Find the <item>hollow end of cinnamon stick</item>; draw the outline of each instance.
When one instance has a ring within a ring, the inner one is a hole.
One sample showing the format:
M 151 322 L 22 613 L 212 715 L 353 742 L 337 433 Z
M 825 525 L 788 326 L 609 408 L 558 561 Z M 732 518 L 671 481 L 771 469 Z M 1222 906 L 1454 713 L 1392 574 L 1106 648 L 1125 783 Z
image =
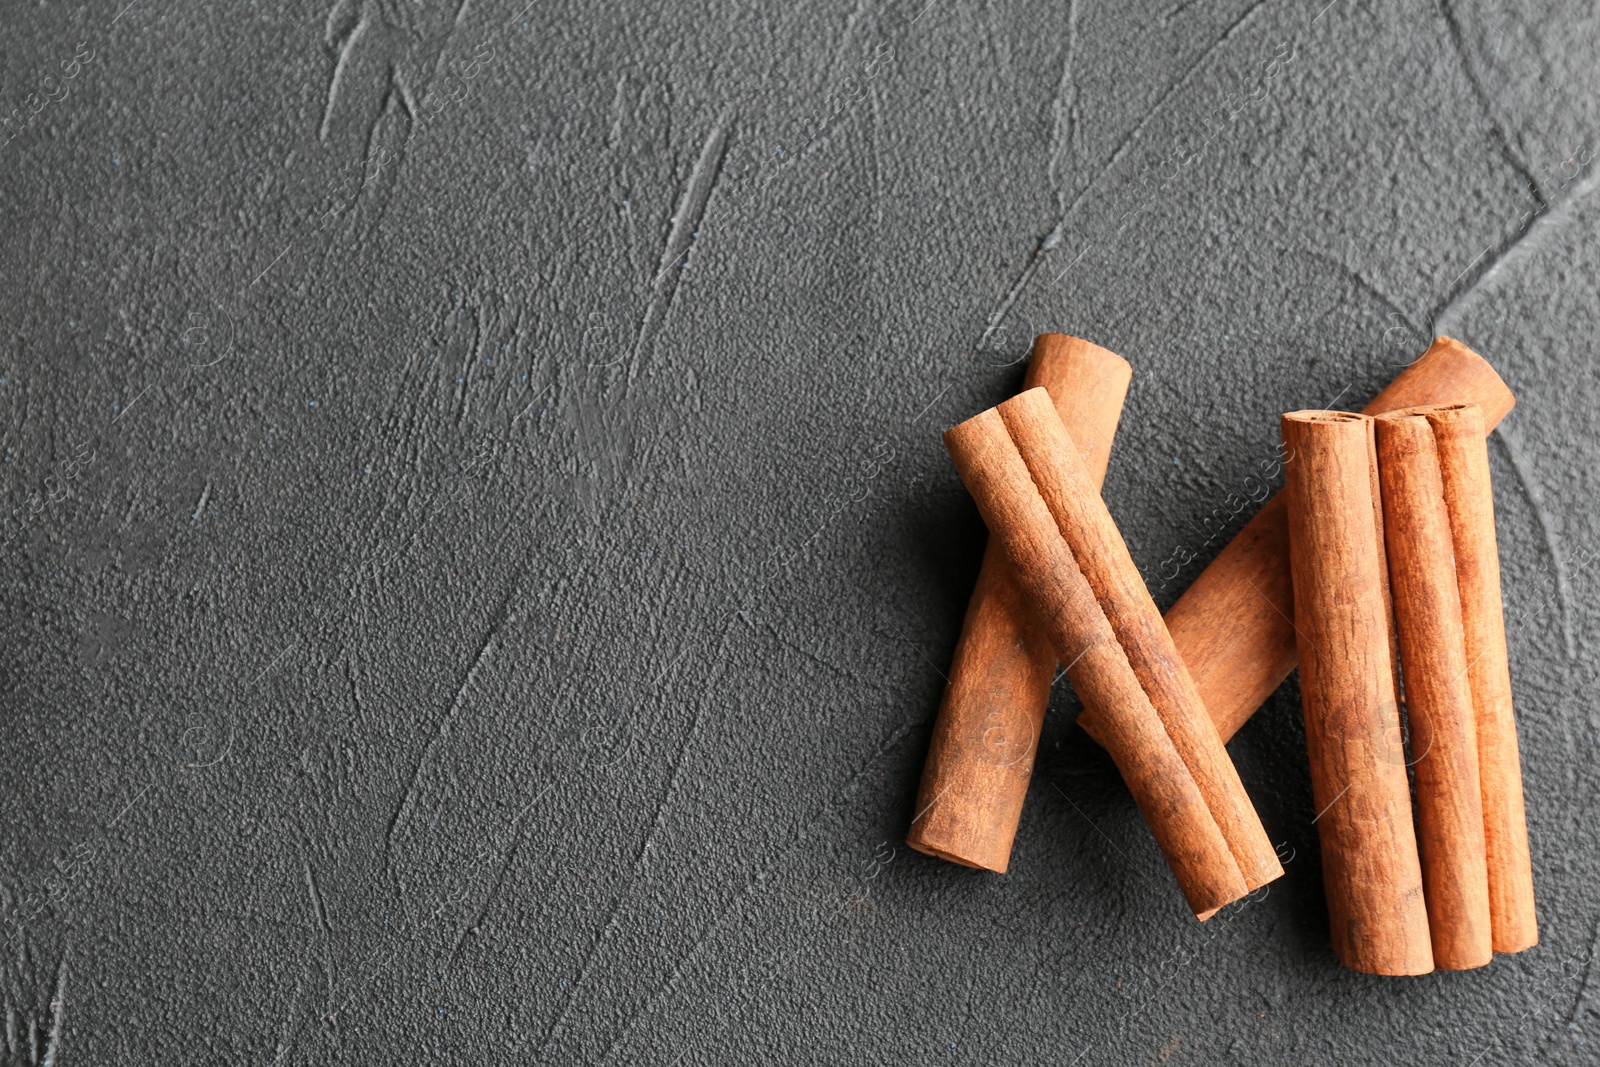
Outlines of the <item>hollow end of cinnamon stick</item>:
M 1434 965 L 1397 705 L 1388 581 L 1372 419 L 1346 412 L 1304 411 L 1284 414 L 1280 428 L 1288 457 L 1284 495 L 1294 596 L 1293 632 L 1296 637 L 1308 751 L 1333 945 L 1341 962 L 1355 970 L 1384 975 L 1426 974 Z
M 1067 667 L 1068 676 L 1129 786 L 1196 916 L 1208 915 L 1283 871 L 1112 519 L 1044 390 L 1030 390 L 949 430 L 945 442 L 991 533 L 1015 568 L 1037 624 Z
M 1270 696 L 1294 668 L 1297 656 L 1292 579 L 1290 575 L 1287 521 L 1282 494 L 1273 495 L 1197 577 L 1164 617 L 1177 649 L 1189 665 L 1203 702 L 1226 743 Z M 1369 415 L 1411 406 L 1461 402 L 1478 405 L 1490 430 L 1513 408 L 1516 398 L 1486 359 L 1458 340 L 1440 335 L 1417 360 L 1405 368 L 1362 412 Z M 1247 496 L 1253 487 L 1245 484 L 1238 491 Z
M 1056 654 L 1031 621 L 1013 569 L 993 539 L 986 550 L 949 671 L 948 682 L 935 722 L 907 840 L 911 848 L 960 865 L 1004 873 L 1007 869 L 1031 777 L 1037 743 L 1057 665 Z M 1096 487 L 1102 482 L 1133 368 L 1121 356 L 1081 339 L 1061 334 L 1042 334 L 1034 340 L 1023 388 L 1045 388 Z

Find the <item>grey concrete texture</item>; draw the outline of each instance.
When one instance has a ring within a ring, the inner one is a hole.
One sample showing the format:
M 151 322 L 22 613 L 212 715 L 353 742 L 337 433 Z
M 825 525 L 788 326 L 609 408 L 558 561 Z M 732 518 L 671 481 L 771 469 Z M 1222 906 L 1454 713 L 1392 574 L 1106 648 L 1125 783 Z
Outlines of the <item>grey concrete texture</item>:
M 0 293 L 0 493 L 4 494 L 0 900 L 4 1062 L 21 1064 L 531 1062 L 558 1064 L 1593 1063 L 1600 1054 L 1596 467 L 1600 462 L 1597 15 L 1590 3 L 865 1 L 608 5 L 557 0 L 298 0 L 200 5 L 115 1 L 15 5 L 0 44 L 5 283 Z M 1388 981 L 1340 969 L 1329 946 L 1298 695 L 1292 678 L 1229 747 L 1288 871 L 1263 897 L 1196 924 L 1110 762 L 1074 725 L 1076 698 L 1059 682 L 1009 875 L 961 870 L 903 847 L 925 746 L 985 534 L 938 432 L 1015 390 L 1031 335 L 1071 332 L 1120 352 L 1136 367 L 1104 495 L 1165 608 L 1245 520 L 1227 501 L 1276 449 L 1279 412 L 1363 403 L 1441 332 L 1490 357 L 1519 398 L 1490 447 L 1543 944 L 1477 972 Z

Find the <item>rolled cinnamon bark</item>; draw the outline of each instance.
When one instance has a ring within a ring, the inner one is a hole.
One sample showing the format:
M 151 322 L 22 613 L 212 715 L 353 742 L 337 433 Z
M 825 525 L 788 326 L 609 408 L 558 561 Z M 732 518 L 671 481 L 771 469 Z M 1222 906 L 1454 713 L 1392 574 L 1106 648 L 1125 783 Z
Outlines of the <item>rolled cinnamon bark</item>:
M 1450 649 L 1452 698 L 1459 703 L 1458 687 L 1465 683 L 1471 703 L 1471 729 L 1475 737 L 1474 769 L 1481 795 L 1489 922 L 1493 952 L 1518 952 L 1537 943 L 1538 937 L 1517 740 L 1504 629 L 1492 494 L 1483 415 L 1471 404 L 1411 408 L 1379 420 L 1380 445 L 1385 433 L 1432 443 L 1443 509 L 1447 513 L 1449 566 L 1440 568 L 1439 582 L 1453 582 L 1460 610 L 1462 678 L 1457 678 L 1454 649 Z M 1430 916 L 1435 908 L 1426 839 L 1423 854 L 1424 870 L 1429 876 Z M 1406 660 L 1407 704 L 1414 704 L 1413 668 Z M 1433 757 L 1431 750 L 1417 762 L 1420 810 L 1424 763 Z M 1462 851 L 1476 849 L 1476 836 L 1470 834 Z M 1413 725 L 1413 746 L 1419 745 L 1417 728 Z M 1476 943 L 1479 957 L 1483 952 L 1481 940 Z
M 1057 665 L 1056 653 L 1030 622 L 1013 570 L 996 541 L 990 539 L 952 661 L 947 688 L 935 723 L 907 843 L 915 849 L 955 863 L 1005 873 L 1031 776 L 1038 739 Z M 1042 334 L 1035 339 L 1023 387 L 1046 389 L 1096 489 L 1103 480 L 1116 427 L 1131 376 L 1130 364 L 1115 354 L 1081 339 L 1059 334 Z
M 1434 967 L 1404 759 L 1395 745 L 1400 737 L 1379 490 L 1370 417 L 1340 412 L 1303 411 L 1283 415 L 1280 428 L 1288 456 L 1284 502 L 1294 596 L 1292 631 L 1298 646 L 1301 692 L 1333 944 L 1340 961 L 1355 970 L 1384 975 L 1423 974 Z
M 1166 624 L 1225 743 L 1294 669 L 1296 658 L 1293 593 L 1288 560 L 1288 532 L 1283 498 L 1281 493 L 1268 502 L 1205 569 L 1166 614 Z M 1490 365 L 1480 356 L 1456 340 L 1441 336 L 1363 410 L 1368 415 L 1424 404 L 1471 403 L 1481 408 L 1487 429 L 1492 429 L 1512 408 L 1515 398 Z
M 1439 452 L 1424 408 L 1379 415 L 1375 425 L 1385 538 L 1402 669 L 1416 791 L 1417 828 L 1433 956 L 1437 967 L 1455 970 L 1484 966 L 1492 959 L 1488 878 L 1476 732 L 1449 511 L 1446 504 Z
M 1111 518 L 1044 389 L 1032 389 L 945 432 L 946 445 L 996 540 L 1016 569 L 1037 625 L 1049 640 L 1131 790 L 1196 916 L 1203 920 L 1223 906 L 1283 873 L 1276 855 Z

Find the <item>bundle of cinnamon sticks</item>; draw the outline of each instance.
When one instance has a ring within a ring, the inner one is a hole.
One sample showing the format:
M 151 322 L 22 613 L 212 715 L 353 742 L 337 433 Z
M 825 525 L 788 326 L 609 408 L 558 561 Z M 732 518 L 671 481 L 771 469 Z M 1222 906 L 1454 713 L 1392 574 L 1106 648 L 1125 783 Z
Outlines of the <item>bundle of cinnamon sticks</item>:
M 1195 915 L 1202 921 L 1284 872 L 1224 745 L 1298 664 L 1331 934 L 1338 959 L 1356 970 L 1393 975 L 1477 967 L 1538 942 L 1502 606 L 1486 436 L 1514 405 L 1510 390 L 1481 356 L 1442 336 L 1361 412 L 1297 411 L 1281 417 L 1286 489 L 1263 507 L 1162 618 L 1099 492 L 1132 370 L 1118 355 L 1076 338 L 1050 333 L 1036 338 L 1021 394 L 946 431 L 945 443 L 991 534 L 935 724 L 907 843 L 932 856 L 1001 873 L 1007 869 L 1058 662 L 1084 707 L 1077 722 L 1110 753 Z

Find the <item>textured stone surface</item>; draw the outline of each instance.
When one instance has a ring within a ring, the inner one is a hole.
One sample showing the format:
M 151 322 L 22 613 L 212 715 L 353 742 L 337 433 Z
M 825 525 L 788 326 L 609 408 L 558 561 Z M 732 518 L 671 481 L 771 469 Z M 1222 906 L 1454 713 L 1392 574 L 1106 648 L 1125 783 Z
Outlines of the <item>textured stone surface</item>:
M 1106 4 L 907 1 L 599 7 L 567 1 L 155 3 L 19 8 L 0 43 L 6 283 L 0 293 L 0 491 L 4 496 L 0 897 L 6 1063 L 841 1063 L 1591 1063 L 1600 1037 L 1596 555 L 1597 140 L 1600 30 L 1591 4 Z M 1478 972 L 1383 981 L 1339 969 L 1329 949 L 1298 700 L 1292 679 L 1230 747 L 1289 872 L 1264 898 L 1196 925 L 1108 761 L 1071 723 L 1076 701 L 1059 682 L 1009 876 L 958 869 L 902 847 L 922 754 L 984 535 L 937 432 L 1009 393 L 1032 332 L 1074 332 L 1120 352 L 1136 370 L 1104 495 L 1164 607 L 1243 521 L 1223 503 L 1275 448 L 1279 411 L 1364 401 L 1441 331 L 1494 360 L 1520 401 L 1491 444 L 1543 945 Z

